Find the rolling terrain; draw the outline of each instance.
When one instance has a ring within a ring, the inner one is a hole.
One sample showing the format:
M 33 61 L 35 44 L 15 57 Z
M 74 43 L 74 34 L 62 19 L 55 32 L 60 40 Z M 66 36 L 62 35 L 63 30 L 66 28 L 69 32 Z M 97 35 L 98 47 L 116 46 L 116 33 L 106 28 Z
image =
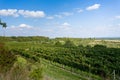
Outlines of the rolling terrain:
M 114 79 L 119 80 L 120 72 L 120 41 L 115 39 L 116 40 L 111 40 L 105 39 L 107 40 L 99 39 L 101 40 L 90 38 L 59 38 L 51 39 L 47 37 L 40 37 L 38 36 L 34 37 L 1 37 L 0 39 L 10 51 L 16 56 L 20 56 L 25 59 L 28 63 L 24 65 L 32 64 L 30 72 L 35 70 L 39 68 L 39 66 L 43 66 L 39 69 L 42 70 L 42 78 L 40 79 L 49 80 L 112 80 Z M 32 76 L 33 78 L 33 73 Z

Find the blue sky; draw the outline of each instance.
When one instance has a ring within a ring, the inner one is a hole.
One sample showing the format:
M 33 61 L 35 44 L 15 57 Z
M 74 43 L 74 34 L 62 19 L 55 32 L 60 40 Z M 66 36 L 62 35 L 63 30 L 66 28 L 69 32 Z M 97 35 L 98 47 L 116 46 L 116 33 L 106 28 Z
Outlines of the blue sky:
M 4 31 L 6 32 L 6 36 L 39 36 L 58 37 L 104 37 L 120 37 L 120 9 L 120 0 L 10 0 L 0 0 L 0 17 L 2 21 L 2 22 L 6 22 L 8 27 L 6 29 L 2 29 L 2 25 L 0 28 L 0 36 L 2 36 Z

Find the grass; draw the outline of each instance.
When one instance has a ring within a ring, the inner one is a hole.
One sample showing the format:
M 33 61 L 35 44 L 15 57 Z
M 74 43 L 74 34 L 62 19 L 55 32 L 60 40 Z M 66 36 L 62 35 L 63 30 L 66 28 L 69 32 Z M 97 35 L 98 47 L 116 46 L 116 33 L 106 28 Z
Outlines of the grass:
M 47 64 L 46 68 L 45 66 L 45 73 L 44 71 L 45 77 L 46 79 L 46 77 L 49 78 L 51 80 L 81 80 L 79 79 L 83 80 L 87 80 L 85 79 L 84 79 L 81 77 L 77 75 L 75 75 L 67 71 L 60 68 L 54 66 L 50 64 Z M 45 64 L 44 63 L 44 65 L 45 65 Z
M 91 40 L 88 39 L 84 40 L 73 40 L 75 41 L 71 40 L 72 41 L 76 44 L 74 45 L 80 45 L 87 46 L 88 45 L 93 46 L 97 44 L 103 45 L 107 45 L 105 46 L 115 48 L 120 48 L 120 40 Z M 16 49 L 23 48 L 25 49 L 30 48 L 38 48 L 42 46 L 46 46 L 45 44 L 41 44 L 40 42 L 29 41 L 27 42 L 23 42 L 9 41 L 11 42 L 6 42 L 6 45 L 10 48 L 14 48 L 14 49 L 18 48 Z M 47 44 L 48 47 L 49 44 Z M 16 46 L 17 46 L 17 47 L 16 48 Z
M 42 63 L 44 67 L 44 79 L 47 80 L 103 80 L 99 77 L 85 72 L 79 71 L 79 74 L 74 72 L 72 72 L 67 68 L 71 68 L 67 66 L 64 67 L 64 69 L 60 67 L 57 67 L 62 65 L 60 64 L 51 62 L 47 60 L 43 59 L 41 59 Z M 56 65 L 58 66 L 55 66 Z

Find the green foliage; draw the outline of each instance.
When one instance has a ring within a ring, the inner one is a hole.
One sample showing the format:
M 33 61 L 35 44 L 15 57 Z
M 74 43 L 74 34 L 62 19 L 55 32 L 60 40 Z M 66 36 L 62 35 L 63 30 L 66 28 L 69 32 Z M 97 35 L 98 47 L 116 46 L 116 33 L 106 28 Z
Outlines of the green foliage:
M 16 60 L 16 56 L 12 53 L 14 52 L 8 50 L 4 45 L 4 43 L 0 43 L 0 74 L 2 72 L 6 72 L 11 69 L 11 68 Z
M 75 47 L 74 43 L 72 41 L 68 40 L 67 40 L 63 46 L 69 48 L 71 47 Z
M 17 36 L 8 37 L 6 36 L 4 40 L 5 41 L 12 41 L 23 42 L 32 41 L 36 41 L 41 43 L 49 41 L 49 38 L 47 37 L 42 36 L 38 36 L 30 37 L 32 36 L 26 37 L 21 36 L 15 37 Z M 0 41 L 3 40 L 3 37 L 0 37 Z
M 16 65 L 18 65 L 22 67 L 26 66 L 27 64 L 27 63 L 26 59 L 25 59 L 18 55 L 17 58 Z
M 107 48 L 107 47 L 103 45 L 98 45 L 98 44 L 93 47 L 95 48 Z
M 31 79 L 34 80 L 42 80 L 43 78 L 43 74 L 42 73 L 43 71 L 41 67 L 38 68 L 33 70 L 30 74 Z
M 14 50 L 11 49 L 10 51 L 7 47 L 6 48 L 4 43 L 0 43 L 0 80 L 42 80 L 42 72 L 43 72 L 41 67 L 40 67 L 36 69 L 32 69 L 31 65 L 29 65 L 31 64 L 27 62 L 30 61 L 38 61 L 39 63 L 39 59 L 33 55 L 27 54 L 26 50 L 25 52 Z M 20 53 L 23 57 L 19 56 Z M 27 58 L 28 60 L 28 61 L 26 60 Z M 30 76 L 31 74 L 31 78 Z M 26 58 L 23 58 L 24 57 Z M 32 64 L 33 66 L 33 63 Z
M 24 58 L 18 55 L 17 56 L 17 60 L 16 61 L 9 71 L 6 72 L 8 73 L 3 74 L 3 72 L 0 76 L 0 80 L 42 80 L 43 75 L 42 74 L 43 72 L 42 67 L 38 66 L 40 67 L 37 66 L 41 64 L 40 63 L 38 64 L 33 63 L 29 62 Z M 35 66 L 35 68 L 32 67 Z
M 7 26 L 7 24 L 2 22 L 1 21 L 0 19 L 0 26 L 1 24 L 3 28 L 6 28 Z
M 9 72 L 5 77 L 8 75 L 9 75 L 10 80 L 25 80 L 30 79 L 29 76 L 30 72 L 29 68 L 30 70 L 30 66 L 25 59 L 20 56 L 17 56 L 17 60 L 14 65 Z
M 89 73 L 101 76 L 102 78 L 110 80 L 114 78 L 111 78 L 113 70 L 115 70 L 115 74 L 118 76 L 120 76 L 120 53 L 120 48 L 118 48 L 120 43 L 118 42 L 113 42 L 105 41 L 107 42 L 97 40 L 89 39 L 72 39 L 72 38 L 68 40 L 69 39 L 64 38 L 58 39 L 49 39 L 45 41 L 41 39 L 36 40 L 31 38 L 33 41 L 28 40 L 30 37 L 27 39 L 24 37 L 24 39 L 22 38 L 19 38 L 20 40 L 21 39 L 21 42 L 17 42 L 18 38 L 14 38 L 16 39 L 10 40 L 13 42 L 7 42 L 7 43 L 12 51 L 16 54 L 18 54 L 27 59 L 27 60 L 31 60 L 35 62 L 39 62 L 39 57 L 44 58 L 52 62 L 60 63 L 60 64 L 64 66 L 68 66 L 74 69 L 80 70 Z M 60 42 L 65 45 L 62 46 L 58 46 L 60 45 L 59 42 Z M 26 41 L 24 41 L 25 39 L 26 39 Z M 58 44 L 57 42 L 58 40 Z M 36 73 L 35 71 L 34 73 Z M 72 69 L 71 70 L 72 72 Z
M 88 72 L 98 75 L 102 76 L 100 77 L 105 77 L 105 78 L 111 75 L 112 71 L 115 70 L 117 71 L 116 74 L 120 75 L 119 72 L 120 68 L 118 66 L 120 65 L 119 60 L 120 59 L 119 56 L 120 49 L 114 48 L 108 48 L 104 46 L 100 45 L 96 45 L 95 47 L 87 46 L 85 47 L 81 46 L 70 48 L 72 47 L 68 48 L 56 48 L 50 47 L 52 48 L 48 47 L 50 48 L 45 47 L 45 48 L 42 47 L 34 51 L 37 53 L 37 56 L 47 59 L 54 62 L 57 62 L 64 65 L 70 66 L 74 68 L 75 68 Z M 115 67 L 110 67 L 112 65 Z
M 55 46 L 60 47 L 63 45 L 58 41 L 55 43 Z

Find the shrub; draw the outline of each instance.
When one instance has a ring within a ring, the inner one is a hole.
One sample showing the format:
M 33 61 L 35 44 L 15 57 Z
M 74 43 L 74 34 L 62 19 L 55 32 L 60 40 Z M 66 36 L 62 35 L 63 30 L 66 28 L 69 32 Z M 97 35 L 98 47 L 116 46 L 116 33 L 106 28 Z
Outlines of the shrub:
M 16 56 L 13 54 L 14 53 L 10 51 L 6 48 L 4 43 L 0 43 L 0 73 L 9 71 L 10 69 L 13 65 L 16 60 Z
M 42 80 L 43 77 L 42 72 L 43 71 L 42 68 L 37 68 L 33 70 L 30 74 L 30 78 L 33 80 Z

